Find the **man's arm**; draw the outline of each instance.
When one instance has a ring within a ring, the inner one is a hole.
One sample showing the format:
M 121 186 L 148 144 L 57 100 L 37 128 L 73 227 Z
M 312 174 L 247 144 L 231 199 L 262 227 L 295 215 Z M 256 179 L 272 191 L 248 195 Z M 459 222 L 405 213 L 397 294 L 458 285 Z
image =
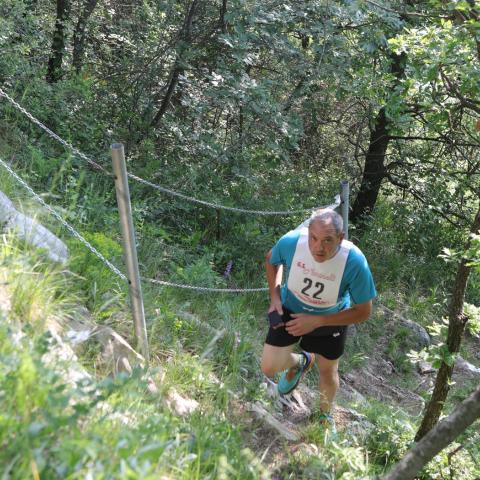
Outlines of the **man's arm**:
M 313 315 L 301 313 L 291 315 L 293 319 L 286 323 L 286 329 L 289 334 L 296 336 L 301 336 L 311 332 L 318 327 L 329 326 L 342 326 L 360 323 L 368 319 L 372 310 L 372 300 L 364 303 L 354 305 L 347 309 L 338 312 L 322 315 Z
M 267 282 L 269 287 L 270 295 L 270 306 L 268 312 L 269 313 L 275 310 L 280 314 L 284 314 L 283 313 L 280 290 L 282 278 L 283 270 L 283 265 L 273 265 L 269 262 L 272 255 L 272 249 L 266 255 L 266 259 L 265 263 Z

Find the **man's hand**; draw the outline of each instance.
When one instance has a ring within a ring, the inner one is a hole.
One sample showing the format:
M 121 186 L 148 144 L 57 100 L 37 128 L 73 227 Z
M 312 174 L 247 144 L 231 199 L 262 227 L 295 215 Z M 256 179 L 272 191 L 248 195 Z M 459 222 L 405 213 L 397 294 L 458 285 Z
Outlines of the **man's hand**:
M 294 319 L 287 322 L 285 327 L 288 333 L 294 336 L 302 336 L 311 332 L 320 326 L 320 316 L 311 315 L 303 313 L 297 313 L 290 316 Z
M 303 313 L 291 314 L 292 320 L 286 323 L 286 329 L 289 334 L 296 336 L 301 336 L 311 332 L 318 327 L 327 326 L 344 326 L 359 323 L 368 319 L 372 310 L 372 302 L 371 300 L 364 303 L 356 304 L 349 308 L 333 313 L 321 315 L 311 315 Z
M 270 308 L 269 306 L 268 313 L 270 313 L 275 310 L 281 315 L 283 315 L 283 311 L 281 299 L 277 297 L 271 299 Z

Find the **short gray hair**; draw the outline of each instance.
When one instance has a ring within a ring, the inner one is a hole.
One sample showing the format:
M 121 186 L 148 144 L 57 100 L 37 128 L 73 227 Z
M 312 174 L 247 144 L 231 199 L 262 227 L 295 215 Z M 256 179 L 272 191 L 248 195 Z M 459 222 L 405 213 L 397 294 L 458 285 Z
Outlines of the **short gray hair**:
M 310 225 L 315 222 L 318 222 L 322 224 L 332 223 L 335 229 L 337 235 L 343 234 L 343 220 L 342 216 L 335 211 L 331 209 L 320 209 L 313 212 L 309 222 L 309 226 Z

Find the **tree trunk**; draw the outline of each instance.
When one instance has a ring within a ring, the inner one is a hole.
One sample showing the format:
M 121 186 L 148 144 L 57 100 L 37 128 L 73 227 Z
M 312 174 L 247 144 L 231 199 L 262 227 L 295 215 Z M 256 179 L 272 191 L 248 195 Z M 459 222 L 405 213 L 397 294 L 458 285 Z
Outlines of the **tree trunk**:
M 351 220 L 355 224 L 364 217 L 368 215 L 373 211 L 380 189 L 382 181 L 386 175 L 385 162 L 385 157 L 390 139 L 389 131 L 390 122 L 385 113 L 385 107 L 382 107 L 379 111 L 375 120 L 374 128 L 370 136 L 369 147 L 366 155 L 363 176 L 361 185 L 352 209 Z M 404 74 L 405 66 L 405 54 L 398 55 L 392 54 L 391 72 L 395 75 L 396 79 L 395 86 Z
M 55 30 L 53 36 L 51 57 L 49 59 L 46 80 L 49 83 L 55 83 L 62 77 L 62 64 L 65 47 L 65 25 L 68 19 L 70 8 L 70 0 L 57 0 L 56 4 L 57 6 L 57 15 L 55 25 Z
M 223 34 L 227 33 L 227 23 L 225 19 L 225 16 L 227 12 L 227 0 L 223 0 L 220 12 L 220 16 L 219 21 L 220 29 Z
M 414 479 L 419 471 L 436 455 L 453 441 L 460 434 L 480 417 L 480 386 L 471 395 L 457 406 L 451 415 L 444 419 L 437 425 L 404 456 L 382 480 L 410 480 Z
M 458 268 L 453 289 L 452 297 L 449 309 L 449 325 L 447 337 L 447 344 L 449 352 L 453 354 L 458 353 L 467 319 L 463 312 L 464 298 L 468 279 L 471 269 L 467 264 L 469 261 L 463 258 Z M 437 423 L 441 413 L 450 388 L 450 381 L 453 369 L 453 365 L 450 366 L 443 362 L 437 375 L 432 396 L 427 406 L 419 429 L 415 437 L 415 441 L 422 439 Z M 480 230 L 480 207 L 471 228 L 470 234 L 478 234 Z M 470 244 L 470 236 L 467 245 L 467 249 Z
M 370 214 L 374 207 L 378 196 L 382 180 L 385 176 L 385 156 L 390 139 L 388 132 L 389 122 L 385 114 L 384 106 L 379 112 L 376 119 L 374 129 L 371 133 L 368 151 L 366 155 L 363 176 L 361 185 L 352 209 L 351 220 L 354 224 L 363 217 Z
M 82 66 L 85 47 L 85 37 L 87 21 L 93 12 L 99 0 L 85 0 L 84 4 L 84 8 L 80 14 L 73 35 L 73 59 L 72 63 L 77 74 L 80 73 Z
M 169 84 L 167 90 L 160 107 L 150 124 L 151 127 L 156 127 L 160 122 L 168 107 L 178 82 L 179 76 L 183 73 L 184 69 L 181 63 L 181 53 L 179 53 L 174 63 L 170 76 Z M 198 0 L 193 0 L 187 13 L 179 40 L 186 44 L 181 48 L 188 48 L 191 40 L 191 28 L 193 19 L 198 2 Z

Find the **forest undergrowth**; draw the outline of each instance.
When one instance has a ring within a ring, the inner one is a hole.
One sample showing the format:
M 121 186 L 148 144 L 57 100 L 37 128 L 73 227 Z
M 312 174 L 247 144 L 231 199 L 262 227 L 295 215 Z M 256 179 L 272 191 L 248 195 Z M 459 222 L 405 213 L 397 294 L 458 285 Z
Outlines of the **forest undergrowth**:
M 291 478 L 375 478 L 400 459 L 412 442 L 418 419 L 397 405 L 382 404 L 372 399 L 366 405 L 341 405 L 354 410 L 374 427 L 361 438 L 351 434 L 346 424 L 333 441 L 315 422 L 314 415 L 301 426 L 301 440 L 292 446 L 255 418 L 245 409 L 245 403 L 259 401 L 274 415 L 279 408 L 269 395 L 258 366 L 266 327 L 265 313 L 268 301 L 266 294 L 207 294 L 143 285 L 151 356 L 150 374 L 160 385 L 158 395 L 148 394 L 145 372 L 136 369 L 133 376 L 111 377 L 97 365 L 98 349 L 89 346 L 80 353 L 80 364 L 91 376 L 71 385 L 68 364 L 49 364 L 44 357 L 55 341 L 45 328 L 52 317 L 61 324 L 78 304 L 86 304 L 97 323 L 110 325 L 132 342 L 132 325 L 125 286 L 87 251 L 69 239 L 72 259 L 67 269 L 50 266 L 40 255 L 11 237 L 2 237 L 2 271 L 5 296 L 10 299 L 11 308 L 5 310 L 2 331 L 2 393 L 8 404 L 2 416 L 2 459 L 6 478 L 22 478 L 41 471 L 41 478 L 159 478 Z M 427 327 L 433 324 L 444 308 L 441 286 L 420 287 L 435 269 L 445 268 L 438 258 L 428 263 L 416 259 L 398 264 L 394 243 L 369 242 L 368 233 L 362 238 L 362 247 L 369 257 L 380 293 L 377 302 Z M 214 263 L 215 253 L 200 255 L 196 261 L 186 262 L 181 249 L 175 249 L 178 265 L 172 279 L 207 286 L 248 285 L 249 280 L 262 283 L 262 261 L 257 261 L 257 276 L 233 270 L 227 279 Z M 469 440 L 463 450 L 450 455 L 461 443 L 456 443 L 430 463 L 420 478 L 436 478 L 437 472 L 448 471 L 472 479 L 479 473 L 475 461 L 478 451 L 475 443 Z M 378 310 L 364 326 L 342 361 L 342 375 L 363 363 L 383 334 L 383 315 Z M 184 418 L 173 415 L 164 399 L 172 387 L 182 396 L 199 401 L 199 410 Z M 86 237 L 113 260 L 121 261 L 121 249 L 118 237 L 84 232 Z M 406 351 L 398 351 L 397 367 L 408 360 Z M 316 374 L 307 380 L 308 387 L 315 390 Z M 412 366 L 404 370 L 404 380 L 407 385 Z M 458 391 L 449 408 L 462 397 Z M 226 250 L 232 246 L 227 242 L 219 247 Z M 159 266 L 156 256 L 151 271 Z M 370 225 L 372 233 L 380 226 Z
M 109 144 L 124 142 L 128 172 L 179 193 L 214 204 L 249 210 L 276 211 L 304 210 L 306 214 L 260 216 L 189 202 L 129 179 L 141 278 L 214 288 L 265 287 L 264 255 L 282 235 L 304 221 L 312 208 L 332 203 L 342 180 L 349 180 L 351 192 L 349 235 L 367 257 L 379 294 L 370 320 L 352 329 L 340 369 L 345 393 L 350 380 L 362 382 L 364 402 L 338 395 L 338 435 L 333 439 L 316 421 L 318 406 L 312 401 L 310 414 L 299 420 L 273 398 L 258 365 L 267 328 L 268 293 L 200 293 L 142 282 L 151 360 L 148 371 L 136 366 L 131 375 L 113 375 L 95 335 L 71 351 L 62 346 L 70 324 L 82 311 L 95 325 L 111 327 L 136 348 L 127 285 L 63 228 L 1 167 L 0 189 L 20 211 L 38 220 L 67 243 L 70 258 L 65 265 L 53 264 L 10 231 L 1 234 L 0 251 L 0 479 L 308 479 L 343 480 L 380 479 L 413 445 L 438 367 L 453 364 L 455 357 L 446 346 L 447 325 L 468 320 L 458 355 L 480 369 L 480 237 L 474 229 L 479 195 L 479 2 L 430 0 L 421 2 L 228 0 L 154 1 L 0 0 L 0 157 L 111 263 L 125 271 Z M 418 480 L 479 480 L 480 448 L 478 421 L 418 472 Z M 299 440 L 287 441 L 250 411 L 255 403 L 279 420 L 292 420 Z M 469 264 L 463 311 L 449 318 L 457 270 L 464 260 Z M 451 384 L 442 415 L 448 415 L 477 385 L 469 380 Z M 198 404 L 190 414 L 178 415 L 170 402 L 173 393 Z M 413 325 L 410 321 L 429 331 L 427 350 L 412 341 Z M 318 373 L 312 370 L 299 389 L 305 398 L 317 388 Z M 433 369 L 430 383 L 421 383 L 418 370 L 420 360 Z M 6 95 L 10 96 L 63 141 L 30 119 Z M 101 166 L 100 170 L 73 151 L 69 142 Z M 383 397 L 372 392 L 384 381 Z

